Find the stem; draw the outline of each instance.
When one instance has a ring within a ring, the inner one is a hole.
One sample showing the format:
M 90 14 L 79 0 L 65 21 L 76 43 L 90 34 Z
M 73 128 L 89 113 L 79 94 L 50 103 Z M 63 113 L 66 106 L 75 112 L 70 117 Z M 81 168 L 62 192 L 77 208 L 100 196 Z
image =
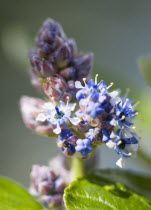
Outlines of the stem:
M 78 157 L 74 156 L 72 157 L 71 166 L 71 181 L 75 180 L 77 177 L 84 176 L 85 172 L 84 171 L 84 160 Z

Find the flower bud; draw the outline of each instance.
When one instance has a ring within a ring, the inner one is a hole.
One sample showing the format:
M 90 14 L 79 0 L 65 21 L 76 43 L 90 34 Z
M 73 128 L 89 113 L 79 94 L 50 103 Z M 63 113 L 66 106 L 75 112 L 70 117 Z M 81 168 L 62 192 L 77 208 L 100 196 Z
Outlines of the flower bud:
M 40 68 L 41 66 L 40 70 L 41 74 L 45 77 L 49 77 L 55 74 L 56 72 L 54 68 L 50 62 L 49 64 L 46 60 L 42 59 L 41 62 Z
M 50 63 L 46 60 L 35 55 L 33 57 L 31 53 L 30 55 L 30 60 L 33 67 L 33 69 L 32 69 L 35 75 L 38 75 L 36 76 L 40 78 L 42 77 L 47 78 L 45 77 L 49 77 L 55 74 L 56 73 L 55 69 L 52 65 L 51 63 Z
M 42 26 L 39 31 L 38 35 L 36 39 L 37 44 L 42 41 L 45 42 L 51 43 L 53 42 L 55 37 L 58 36 L 63 38 L 64 39 L 65 39 L 65 35 L 61 26 L 59 25 L 61 24 L 59 24 L 53 20 L 49 18 L 45 20 Z
M 77 54 L 77 47 L 76 43 L 74 39 L 69 39 L 67 42 L 72 54 L 73 55 Z
M 63 96 L 63 94 L 67 89 L 67 85 L 65 81 L 61 78 L 57 77 L 49 77 L 48 79 L 47 77 L 47 82 L 43 84 L 43 87 L 44 91 L 49 98 L 50 98 L 54 97 L 54 101 L 55 99 L 56 101 L 60 100 L 61 96 Z
M 90 54 L 83 55 L 73 59 L 73 64 L 77 70 L 77 76 L 80 81 L 83 78 L 87 77 L 92 67 L 93 54 L 92 53 L 88 53 Z
M 46 135 L 50 135 L 55 127 L 55 126 L 47 122 L 38 122 L 36 119 L 39 113 L 41 112 L 43 104 L 45 103 L 44 101 L 39 99 L 26 96 L 23 96 L 20 100 L 20 107 L 22 115 L 23 120 L 26 126 L 29 128 L 33 129 L 38 133 Z
M 67 66 L 70 61 L 71 57 L 71 51 L 67 43 L 64 44 L 59 48 L 55 51 L 54 55 L 55 61 L 55 63 L 59 69 L 61 69 Z
M 47 166 L 33 165 L 30 176 L 31 180 L 30 193 L 34 196 L 36 196 L 43 205 L 48 208 L 54 208 L 61 207 L 62 203 L 62 198 L 65 187 L 69 184 L 70 178 L 70 174 L 68 170 L 67 170 L 65 158 L 59 155 L 52 160 L 50 161 L 50 165 L 48 168 Z
M 60 72 L 60 74 L 61 76 L 66 79 L 71 79 L 76 77 L 76 69 L 73 67 L 69 67 L 64 69 Z

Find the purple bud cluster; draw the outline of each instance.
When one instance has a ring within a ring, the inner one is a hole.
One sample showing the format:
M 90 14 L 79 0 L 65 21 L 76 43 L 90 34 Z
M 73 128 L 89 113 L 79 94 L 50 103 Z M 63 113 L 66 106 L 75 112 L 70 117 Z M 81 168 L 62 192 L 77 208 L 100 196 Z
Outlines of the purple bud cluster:
M 44 207 L 49 208 L 57 208 L 57 209 L 61 207 L 63 208 L 62 198 L 64 190 L 67 185 L 68 184 L 70 175 L 63 162 L 64 161 L 60 161 L 60 157 L 58 156 L 50 162 L 50 166 L 33 165 L 30 175 L 31 184 L 29 189 L 30 193 L 34 196 L 42 203 Z M 53 166 L 55 164 L 59 165 L 59 172 L 57 168 L 58 167 Z M 68 177 L 68 181 L 67 183 L 67 178 L 65 177 Z
M 71 97 L 75 93 L 74 82 L 75 81 L 88 76 L 92 66 L 93 53 L 85 54 L 81 54 L 77 52 L 77 47 L 75 41 L 72 39 L 68 39 L 64 32 L 62 28 L 58 23 L 51 19 L 47 19 L 43 24 L 38 33 L 36 40 L 36 49 L 29 50 L 29 57 L 32 68 L 30 72 L 31 80 L 32 84 L 37 87 L 41 88 L 42 84 L 45 83 L 44 88 L 48 95 L 51 95 L 59 97 L 58 88 L 55 92 L 55 85 L 53 90 L 47 91 L 49 90 L 49 86 L 54 77 L 61 81 L 61 83 L 65 83 L 65 89 Z M 50 80 L 47 78 L 51 77 Z

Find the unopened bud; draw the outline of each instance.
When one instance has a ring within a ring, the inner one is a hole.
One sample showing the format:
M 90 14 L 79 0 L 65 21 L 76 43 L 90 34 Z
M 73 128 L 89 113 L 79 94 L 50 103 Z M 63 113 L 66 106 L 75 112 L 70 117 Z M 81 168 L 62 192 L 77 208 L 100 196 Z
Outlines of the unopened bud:
M 30 128 L 34 130 L 38 133 L 46 135 L 50 135 L 55 127 L 55 126 L 47 122 L 38 122 L 36 119 L 39 113 L 41 112 L 43 104 L 45 103 L 44 101 L 37 98 L 27 97 L 29 96 L 23 96 L 20 101 L 20 107 L 22 115 L 23 120 L 25 124 L 28 128 Z
M 51 65 L 53 64 L 48 63 L 48 61 L 44 59 L 42 59 L 40 67 L 40 71 L 43 76 L 45 77 L 49 77 L 55 74 L 56 72 L 53 66 Z
M 64 93 L 67 89 L 67 85 L 65 81 L 62 79 L 58 77 L 49 77 L 48 79 L 47 77 L 47 82 L 43 84 L 43 87 L 44 91 L 49 98 L 55 97 L 54 98 L 54 100 L 58 101 L 59 100 L 60 100 Z
M 67 79 L 71 79 L 76 78 L 76 69 L 74 67 L 71 67 L 67 68 L 61 71 L 60 74 L 63 78 Z
M 71 51 L 72 56 L 73 55 L 77 54 L 77 47 L 76 43 L 74 39 L 69 39 L 67 42 L 69 47 Z
M 70 61 L 71 57 L 71 51 L 68 45 L 65 43 L 65 44 L 60 47 L 60 48 L 56 50 L 54 54 L 55 62 L 55 63 L 59 69 L 61 69 L 67 66 Z
M 87 77 L 92 67 L 93 54 L 91 53 L 89 54 L 85 54 L 87 55 L 80 56 L 74 59 L 73 62 L 74 65 L 77 70 L 77 74 L 78 78 L 79 79 Z

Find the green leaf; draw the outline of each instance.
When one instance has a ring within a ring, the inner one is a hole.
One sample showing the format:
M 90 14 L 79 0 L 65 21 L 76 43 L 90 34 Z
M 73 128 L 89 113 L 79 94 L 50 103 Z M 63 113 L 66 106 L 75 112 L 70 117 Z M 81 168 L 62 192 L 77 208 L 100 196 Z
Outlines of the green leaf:
M 117 182 L 121 183 L 132 190 L 141 195 L 149 199 L 151 199 L 151 177 L 139 174 L 137 174 L 133 172 L 121 170 L 113 169 L 108 169 L 104 170 L 97 170 L 87 176 L 87 179 L 96 184 L 102 185 L 111 183 L 115 183 Z
M 119 170 L 100 170 L 83 178 L 79 178 L 71 183 L 70 186 L 65 189 L 64 198 L 65 204 L 67 210 L 101 210 L 99 209 L 106 210 L 112 210 L 110 209 L 119 210 L 133 210 L 137 208 L 137 210 L 151 210 L 151 204 L 150 200 L 146 199 L 142 195 L 135 193 L 137 192 L 146 195 L 150 194 L 151 190 L 151 179 L 147 177 L 140 176 L 133 173 L 125 172 L 125 173 Z M 120 183 L 116 181 L 122 182 Z M 124 183 L 125 185 L 121 184 Z
M 142 75 L 144 79 L 150 87 L 151 85 L 151 56 L 146 56 L 139 58 L 138 63 L 139 68 Z
M 34 199 L 23 187 L 16 183 L 3 177 L 0 177 L 0 210 L 41 210 L 43 209 L 41 205 L 37 202 Z

